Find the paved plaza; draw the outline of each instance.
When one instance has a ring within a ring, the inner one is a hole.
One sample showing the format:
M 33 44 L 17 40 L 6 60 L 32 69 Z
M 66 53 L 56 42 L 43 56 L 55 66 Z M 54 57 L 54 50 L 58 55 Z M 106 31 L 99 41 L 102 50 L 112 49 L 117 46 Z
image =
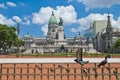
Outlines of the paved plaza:
M 1 58 L 0 61 L 0 63 L 75 63 L 74 59 L 76 58 Z M 91 63 L 99 63 L 103 60 L 105 59 L 103 58 L 83 58 L 84 61 L 89 61 Z M 108 63 L 120 63 L 120 58 L 109 58 L 108 61 Z

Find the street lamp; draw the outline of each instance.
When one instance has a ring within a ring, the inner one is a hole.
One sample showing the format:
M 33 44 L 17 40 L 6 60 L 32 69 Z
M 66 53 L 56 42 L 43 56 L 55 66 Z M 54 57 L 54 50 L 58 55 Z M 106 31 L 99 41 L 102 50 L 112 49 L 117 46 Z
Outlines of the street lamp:
M 19 39 L 20 28 L 20 24 L 18 22 L 17 24 L 17 28 L 16 28 L 18 39 Z M 16 57 L 19 57 L 20 49 L 19 48 L 19 44 L 18 42 L 17 49 Z

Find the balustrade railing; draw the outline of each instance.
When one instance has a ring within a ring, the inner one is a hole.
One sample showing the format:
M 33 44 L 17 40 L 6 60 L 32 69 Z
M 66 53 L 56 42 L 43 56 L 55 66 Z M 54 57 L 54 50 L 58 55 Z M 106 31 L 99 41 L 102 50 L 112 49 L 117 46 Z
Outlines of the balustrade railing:
M 8 63 L 10 64 L 4 63 L 0 63 L 0 80 L 120 80 L 120 63 L 109 63 L 105 65 L 107 66 L 103 67 L 97 68 L 98 63 L 91 63 L 84 65 L 83 66 L 76 63 L 27 63 L 29 64 L 25 63 Z

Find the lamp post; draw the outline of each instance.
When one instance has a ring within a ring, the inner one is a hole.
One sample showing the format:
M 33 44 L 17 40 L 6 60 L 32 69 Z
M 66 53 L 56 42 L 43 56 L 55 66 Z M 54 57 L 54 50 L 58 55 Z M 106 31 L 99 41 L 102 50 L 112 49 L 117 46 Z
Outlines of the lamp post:
M 20 28 L 20 24 L 18 22 L 16 30 L 17 31 L 18 39 L 19 39 Z M 20 52 L 19 45 L 19 41 L 17 45 L 17 50 L 16 57 L 19 57 Z

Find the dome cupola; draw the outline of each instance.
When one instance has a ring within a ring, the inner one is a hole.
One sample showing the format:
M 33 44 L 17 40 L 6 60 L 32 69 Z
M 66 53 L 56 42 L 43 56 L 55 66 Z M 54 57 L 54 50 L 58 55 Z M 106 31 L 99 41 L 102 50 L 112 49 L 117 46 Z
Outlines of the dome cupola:
M 52 11 L 51 17 L 49 19 L 49 25 L 53 24 L 51 25 L 56 24 L 57 24 L 57 20 L 55 16 L 54 17 L 54 12 Z

